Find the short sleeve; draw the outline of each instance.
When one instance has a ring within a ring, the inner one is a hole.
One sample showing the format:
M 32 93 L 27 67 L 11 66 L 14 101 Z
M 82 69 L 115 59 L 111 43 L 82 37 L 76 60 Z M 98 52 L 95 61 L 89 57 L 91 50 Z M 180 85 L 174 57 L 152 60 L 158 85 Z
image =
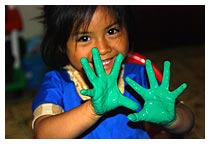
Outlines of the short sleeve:
M 62 107 L 63 103 L 62 97 L 63 89 L 63 82 L 62 77 L 59 72 L 55 71 L 51 71 L 51 72 L 46 73 L 44 77 L 43 83 L 42 83 L 38 92 L 33 101 L 32 106 L 32 111 L 34 111 L 38 106 L 42 104 L 49 103 L 57 105 L 61 107 Z

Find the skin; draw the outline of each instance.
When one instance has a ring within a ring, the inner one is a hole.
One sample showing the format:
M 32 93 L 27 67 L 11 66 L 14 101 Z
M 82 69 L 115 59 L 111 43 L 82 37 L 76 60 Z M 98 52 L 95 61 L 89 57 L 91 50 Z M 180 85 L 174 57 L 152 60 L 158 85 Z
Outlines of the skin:
M 73 33 L 67 43 L 68 48 L 67 53 L 68 56 L 71 64 L 82 74 L 80 75 L 84 75 L 84 73 L 80 60 L 83 57 L 87 58 L 88 61 L 91 67 L 94 68 L 93 63 L 92 55 L 92 51 L 91 51 L 93 47 L 97 47 L 100 54 L 100 57 L 103 62 L 106 61 L 109 63 L 105 65 L 103 65 L 106 73 L 109 74 L 112 68 L 115 59 L 118 54 L 120 53 L 125 56 L 127 55 L 128 47 L 128 41 L 127 32 L 124 26 L 121 28 L 116 22 L 116 21 L 109 13 L 105 12 L 103 8 L 99 6 L 94 14 L 87 31 L 84 31 L 84 30 L 83 26 L 79 31 L 79 33 L 75 34 Z
M 114 76 L 116 78 L 118 74 L 118 65 L 113 75 L 111 71 L 113 69 L 115 60 L 118 61 L 118 58 L 116 58 L 119 54 L 126 57 L 128 49 L 128 41 L 127 32 L 124 26 L 120 27 L 112 16 L 103 9 L 100 5 L 96 10 L 90 23 L 88 28 L 85 32 L 83 27 L 80 28 L 79 33 L 71 33 L 68 41 L 67 42 L 67 54 L 69 58 L 70 63 L 79 71 L 82 77 L 87 78 L 80 61 L 84 57 L 85 59 L 84 70 L 87 65 L 91 66 L 87 69 L 91 70 L 99 75 L 102 73 L 98 72 L 103 68 L 94 67 L 94 63 L 93 59 L 92 50 L 93 47 L 97 47 L 99 52 L 100 57 L 104 70 L 103 75 L 109 76 L 109 74 Z M 56 115 L 45 115 L 40 117 L 35 121 L 34 128 L 35 136 L 38 138 L 76 138 L 96 123 L 100 118 L 103 113 L 110 110 L 105 108 L 104 110 L 98 112 L 99 108 L 96 108 L 98 103 L 95 97 L 95 102 L 89 100 L 79 106 L 64 113 Z M 167 129 L 172 132 L 182 132 L 190 129 L 191 124 L 189 122 L 193 121 L 186 114 L 191 114 L 188 109 L 178 108 L 177 117 L 176 121 L 171 125 Z M 91 94 L 87 91 L 83 91 L 82 93 L 89 95 L 93 97 L 98 96 L 94 94 Z M 129 104 L 125 104 L 123 105 L 135 110 L 136 108 L 129 105 L 133 102 L 129 102 Z M 111 109 L 113 109 L 119 105 L 119 103 L 116 105 L 114 104 Z M 89 80 L 93 81 L 90 75 Z M 106 96 L 111 97 L 111 95 L 109 94 Z M 124 97 L 121 94 L 120 97 Z

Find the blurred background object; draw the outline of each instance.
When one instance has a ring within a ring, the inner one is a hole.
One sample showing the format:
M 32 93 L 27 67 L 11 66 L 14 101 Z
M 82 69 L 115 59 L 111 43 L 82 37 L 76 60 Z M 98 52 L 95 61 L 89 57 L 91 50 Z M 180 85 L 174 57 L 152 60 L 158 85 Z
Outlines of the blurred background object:
M 43 76 L 45 72 L 46 68 L 41 58 L 40 50 L 40 46 L 42 39 L 42 31 L 41 26 L 35 19 L 39 14 L 39 6 L 17 6 L 9 5 L 5 7 L 5 89 L 6 93 L 5 97 L 6 103 L 6 124 L 5 138 L 32 138 L 31 122 L 32 118 L 31 105 L 32 100 L 37 90 L 41 83 Z
M 205 139 L 205 54 L 205 5 L 199 5 L 134 5 L 136 6 L 131 6 L 134 13 L 133 19 L 135 25 L 133 33 L 134 35 L 134 47 L 133 51 L 137 52 L 152 60 L 153 63 L 162 71 L 163 64 L 164 60 L 171 60 L 171 91 L 185 81 L 188 85 L 188 89 L 179 97 L 192 109 L 195 115 L 195 124 L 191 132 L 185 135 L 178 136 L 174 136 L 174 138 L 188 138 Z M 18 47 L 19 60 L 19 64 L 22 75 L 16 77 L 23 79 L 24 83 L 20 85 L 18 89 L 6 90 L 5 97 L 6 102 L 5 105 L 5 139 L 28 138 L 32 138 L 31 122 L 32 120 L 31 103 L 41 82 L 43 75 L 48 69 L 42 61 L 39 50 L 43 31 L 42 25 L 34 18 L 40 15 L 40 5 L 19 5 L 17 6 L 5 6 L 5 53 L 6 80 L 5 83 L 6 87 L 14 81 L 13 77 L 16 58 L 13 53 L 13 49 L 11 45 L 11 30 L 7 30 L 15 25 L 17 45 L 14 47 Z M 167 138 L 167 135 L 159 133 L 156 138 Z M 13 12 L 17 14 L 8 14 L 12 11 L 8 11 L 8 7 L 11 7 Z
M 19 34 L 19 30 L 20 32 L 22 28 L 22 20 L 18 10 L 17 10 L 15 6 L 6 6 L 6 10 L 5 12 L 6 14 L 5 19 L 6 17 L 5 23 L 5 27 L 6 39 L 5 44 L 6 60 L 6 69 L 5 69 L 7 74 L 6 77 L 6 91 L 9 90 L 11 91 L 14 90 L 22 89 L 24 86 L 25 85 L 24 74 L 21 67 L 21 61 L 23 54 L 24 47 L 24 43 L 22 38 Z
M 6 11 L 5 29 L 5 33 L 6 41 L 5 39 L 6 59 L 6 66 L 5 64 L 6 70 L 6 82 L 5 80 L 6 85 L 5 90 L 8 91 L 20 91 L 27 87 L 28 88 L 33 88 L 38 87 L 41 82 L 42 77 L 44 73 L 45 68 L 40 55 L 40 46 L 42 39 L 42 37 L 37 35 L 32 35 L 30 38 L 28 37 L 23 36 L 21 32 L 24 30 L 25 26 L 22 19 L 26 19 L 20 15 L 20 11 L 21 7 L 19 8 L 16 6 L 11 6 L 11 5 L 5 7 Z M 30 18 L 31 22 L 34 18 Z

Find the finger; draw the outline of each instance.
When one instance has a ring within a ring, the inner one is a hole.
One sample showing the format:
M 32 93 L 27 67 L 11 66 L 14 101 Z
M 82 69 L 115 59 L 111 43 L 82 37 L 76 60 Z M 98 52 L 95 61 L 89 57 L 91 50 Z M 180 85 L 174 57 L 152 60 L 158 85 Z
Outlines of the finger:
M 142 96 L 145 101 L 146 97 L 145 97 L 147 94 L 146 90 L 144 89 L 146 88 L 144 88 L 134 81 L 128 77 L 126 77 L 126 81 L 138 94 Z
M 130 99 L 124 96 L 121 96 L 120 99 L 120 104 L 123 106 L 135 111 L 136 110 L 138 109 L 139 105 L 137 103 Z
M 143 121 L 144 119 L 144 117 L 141 111 L 138 113 L 129 114 L 127 117 L 130 121 L 134 122 Z
M 170 62 L 169 61 L 165 61 L 164 64 L 163 78 L 161 85 L 165 87 L 163 88 L 167 88 L 168 89 L 169 88 L 170 76 Z
M 81 61 L 80 59 L 83 68 L 90 82 L 96 78 L 96 76 L 89 64 L 87 58 L 83 57 L 82 59 L 81 57 Z
M 93 97 L 94 95 L 94 90 L 93 89 L 89 89 L 85 90 L 87 89 L 83 89 L 79 91 L 81 92 L 80 93 L 83 95 Z
M 150 87 L 153 88 L 157 88 L 158 87 L 158 83 L 156 79 L 156 77 L 154 71 L 152 67 L 152 66 L 151 62 L 148 58 L 145 63 L 146 65 L 146 69 L 148 77 L 150 83 Z
M 121 53 L 119 54 L 118 54 L 116 58 L 112 69 L 111 74 L 112 75 L 115 77 L 118 77 L 120 69 L 121 69 L 121 64 L 124 58 L 124 57 Z
M 97 48 L 93 48 L 92 51 L 92 53 L 94 64 L 95 69 L 98 76 L 100 77 L 105 74 L 105 71 L 101 60 L 99 52 Z
M 177 88 L 177 89 L 172 92 L 172 96 L 175 98 L 176 98 L 187 88 L 187 84 L 185 83 L 184 83 Z

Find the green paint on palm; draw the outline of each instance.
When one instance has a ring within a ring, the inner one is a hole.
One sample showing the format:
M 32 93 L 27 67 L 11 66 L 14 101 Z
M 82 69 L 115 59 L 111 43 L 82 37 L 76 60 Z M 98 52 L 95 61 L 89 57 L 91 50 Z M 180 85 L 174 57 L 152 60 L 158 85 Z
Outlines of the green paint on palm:
M 164 66 L 163 79 L 161 84 L 159 86 L 156 79 L 155 74 L 153 70 L 152 65 L 150 60 L 146 60 L 146 69 L 148 76 L 148 78 L 150 83 L 150 87 L 151 88 L 147 89 L 144 88 L 134 81 L 127 77 L 126 80 L 129 85 L 140 95 L 142 96 L 145 101 L 143 108 L 140 112 L 128 115 L 128 119 L 134 122 L 141 121 L 153 122 L 154 123 L 166 125 L 169 124 L 176 118 L 175 114 L 175 99 L 185 90 L 187 86 L 188 85 L 184 83 L 175 90 L 171 92 L 170 90 L 169 92 L 170 71 L 170 63 L 169 61 L 165 61 Z

